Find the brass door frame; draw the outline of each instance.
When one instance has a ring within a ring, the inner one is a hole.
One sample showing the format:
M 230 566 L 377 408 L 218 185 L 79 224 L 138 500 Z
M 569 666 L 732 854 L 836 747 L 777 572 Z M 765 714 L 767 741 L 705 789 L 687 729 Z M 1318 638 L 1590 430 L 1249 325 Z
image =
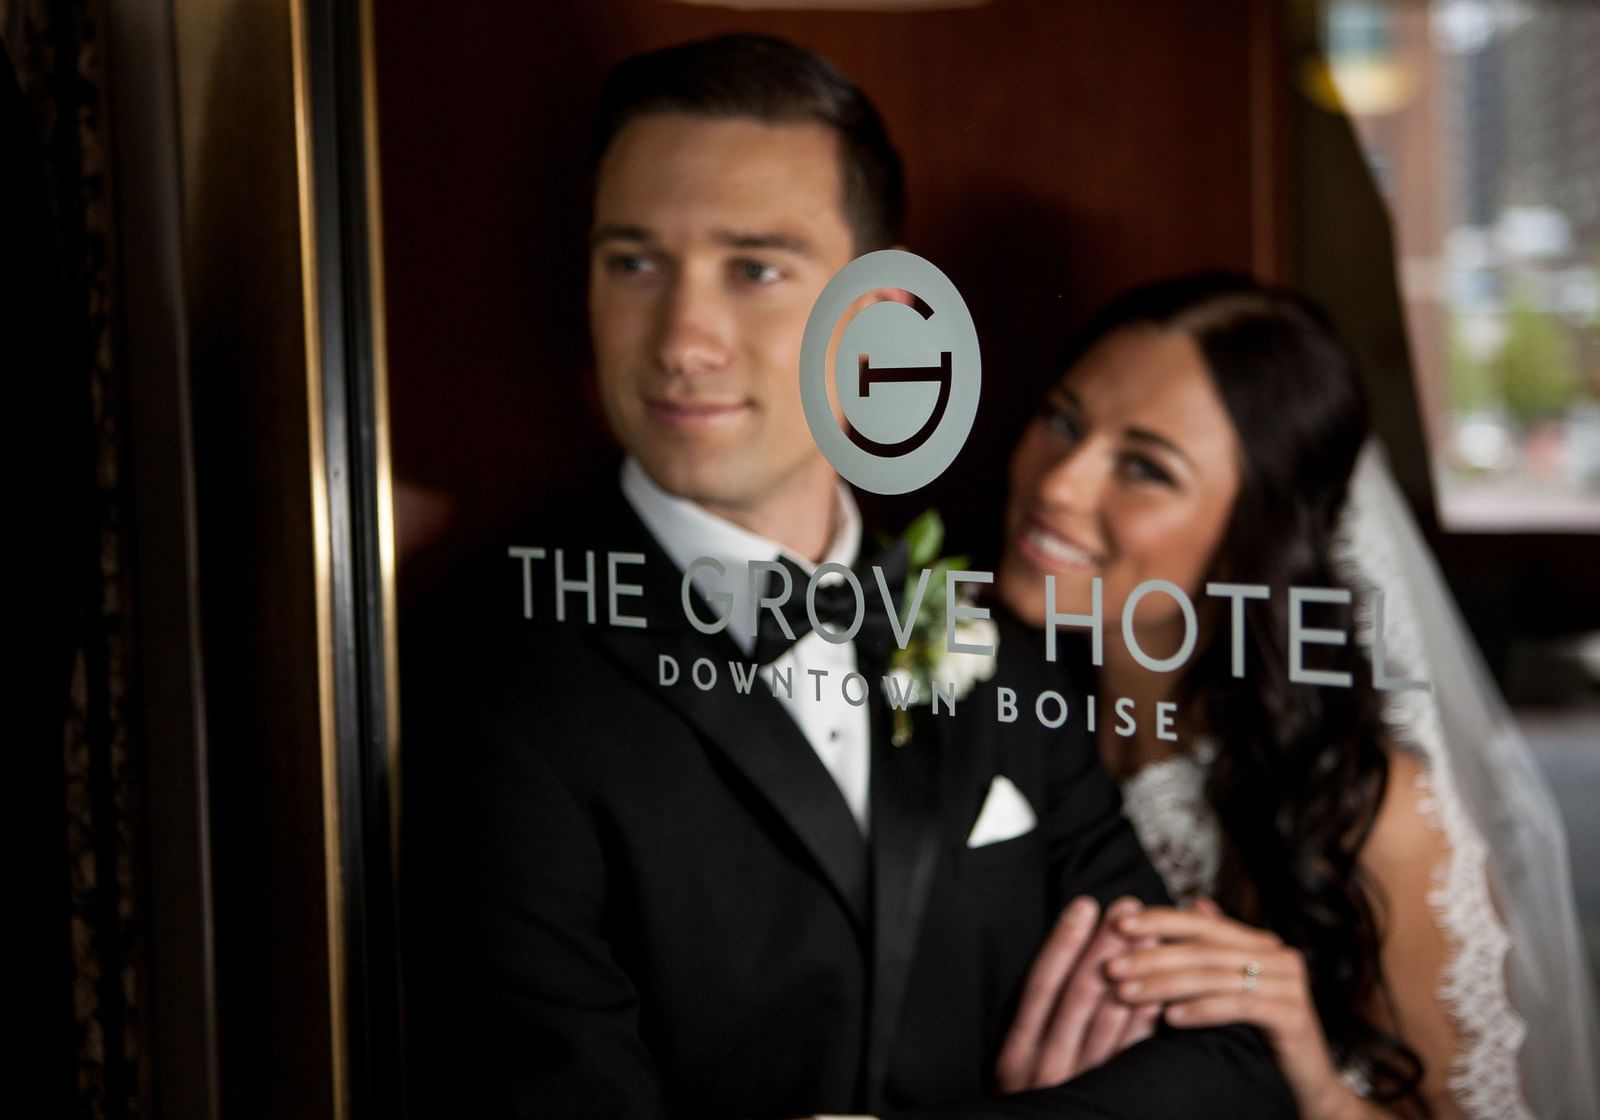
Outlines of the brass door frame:
M 134 433 L 153 449 L 174 424 L 186 439 L 146 489 L 172 499 L 180 512 L 150 527 L 147 568 L 184 553 L 167 598 L 182 605 L 190 655 L 165 673 L 194 734 L 166 737 L 152 751 L 151 812 L 162 813 L 151 850 L 156 1099 L 161 1115 L 355 1117 L 399 1115 L 401 1093 L 392 870 L 395 757 L 394 568 L 369 6 L 361 0 L 173 0 L 155 20 L 144 5 L 115 4 L 145 101 L 124 113 L 132 227 L 159 209 L 168 241 L 141 255 L 176 257 L 176 295 L 135 327 L 160 319 L 170 344 L 148 347 L 143 365 L 169 393 Z M 148 284 L 129 254 L 130 288 Z M 164 154 L 174 175 L 151 174 Z
M 395 875 L 398 776 L 394 542 L 384 329 L 374 58 L 370 0 L 348 0 L 320 5 L 294 0 L 296 73 L 302 225 L 302 261 L 306 316 L 314 472 L 319 476 L 319 626 L 325 678 L 325 798 L 330 910 L 330 942 L 335 1094 L 350 1117 L 398 1116 L 402 1101 Z

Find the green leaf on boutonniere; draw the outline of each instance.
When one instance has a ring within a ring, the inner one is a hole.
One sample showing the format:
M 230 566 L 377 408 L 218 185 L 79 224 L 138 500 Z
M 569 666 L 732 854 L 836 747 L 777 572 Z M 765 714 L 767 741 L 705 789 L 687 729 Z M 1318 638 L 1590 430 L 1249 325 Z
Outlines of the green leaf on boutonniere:
M 892 652 L 890 667 L 914 692 L 913 706 L 925 706 L 931 703 L 933 687 L 932 673 L 945 653 L 947 618 L 946 587 L 948 573 L 968 568 L 971 559 L 966 556 L 939 557 L 945 534 L 942 520 L 936 509 L 929 509 L 918 516 L 908 527 L 902 538 L 906 548 L 909 568 L 902 596 L 902 607 L 911 631 L 907 645 Z M 893 712 L 894 728 L 893 742 L 897 746 L 904 745 L 912 737 L 912 720 L 909 710 L 897 709 Z M 925 586 L 920 578 L 923 571 L 928 572 Z M 916 593 L 920 584 L 924 591 L 919 600 Z M 913 613 L 913 599 L 918 600 Z
M 934 563 L 930 570 L 930 586 L 936 585 L 942 591 L 947 574 L 952 571 L 965 570 L 970 561 L 970 557 L 962 555 L 941 558 Z
M 903 536 L 907 546 L 909 564 L 912 570 L 924 567 L 936 559 L 944 540 L 944 527 L 938 511 L 930 508 L 913 520 Z

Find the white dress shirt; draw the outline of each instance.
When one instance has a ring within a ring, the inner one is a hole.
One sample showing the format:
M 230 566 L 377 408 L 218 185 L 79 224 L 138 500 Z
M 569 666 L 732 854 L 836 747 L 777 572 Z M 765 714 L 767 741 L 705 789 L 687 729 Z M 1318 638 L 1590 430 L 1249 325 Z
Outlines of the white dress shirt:
M 841 689 L 845 677 L 858 669 L 853 643 L 830 643 L 813 631 L 805 634 L 789 651 L 761 670 L 759 677 L 786 709 L 833 778 L 864 836 L 869 830 L 870 722 L 867 705 L 855 706 L 846 701 Z M 756 622 L 748 569 L 752 561 L 774 561 L 786 556 L 809 575 L 817 564 L 660 488 L 631 455 L 621 469 L 622 494 L 674 563 L 685 572 L 698 557 L 710 557 L 725 566 L 723 575 L 702 567 L 692 580 L 700 592 L 728 592 L 733 596 L 726 633 L 746 656 L 755 648 Z M 822 561 L 851 565 L 856 559 L 862 536 L 860 515 L 849 489 L 839 483 L 835 534 Z M 797 581 L 790 596 L 804 596 L 807 587 Z M 716 687 L 733 687 L 725 672 Z M 858 698 L 860 685 L 856 682 L 850 692 Z M 788 690 L 781 685 L 785 676 L 792 684 Z M 826 677 L 814 676 L 811 671 L 826 671 Z

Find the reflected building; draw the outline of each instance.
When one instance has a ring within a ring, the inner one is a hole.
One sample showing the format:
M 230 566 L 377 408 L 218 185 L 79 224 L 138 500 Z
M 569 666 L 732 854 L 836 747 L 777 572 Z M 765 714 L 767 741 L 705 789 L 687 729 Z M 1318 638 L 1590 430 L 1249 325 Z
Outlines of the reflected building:
M 1337 0 L 1325 7 L 1325 42 L 1338 93 L 1357 126 L 1370 165 L 1391 212 L 1419 398 L 1449 521 L 1459 512 L 1484 526 L 1528 519 L 1555 524 L 1595 515 L 1592 499 L 1578 497 L 1600 474 L 1585 448 L 1600 441 L 1591 398 L 1600 388 L 1600 347 L 1590 324 L 1600 317 L 1600 67 L 1600 11 L 1590 6 L 1546 3 L 1517 7 L 1471 0 L 1439 0 L 1429 6 Z M 1517 501 L 1479 501 L 1499 482 L 1517 485 Z M 1514 337 L 1518 370 L 1512 375 L 1508 341 Z

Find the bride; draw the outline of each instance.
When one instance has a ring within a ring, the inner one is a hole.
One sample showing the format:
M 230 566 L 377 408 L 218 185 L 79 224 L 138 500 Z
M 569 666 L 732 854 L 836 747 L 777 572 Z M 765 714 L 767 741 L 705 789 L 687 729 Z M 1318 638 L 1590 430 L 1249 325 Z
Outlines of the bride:
M 1246 1020 L 1266 1032 L 1304 1116 L 1600 1117 L 1592 992 L 1572 918 L 1564 846 L 1552 803 L 1465 635 L 1429 556 L 1367 437 L 1365 404 L 1349 357 L 1320 313 L 1293 295 L 1228 276 L 1202 276 L 1148 286 L 1118 300 L 1089 327 L 1014 453 L 999 594 L 1017 615 L 1042 626 L 1051 612 L 1083 614 L 1099 593 L 1103 648 L 1082 666 L 1102 709 L 1128 698 L 1140 713 L 1173 704 L 1174 725 L 1102 718 L 1096 734 L 1106 765 L 1123 784 L 1127 813 L 1181 909 L 1151 909 L 1119 920 L 1130 949 L 1108 965 L 1109 1007 L 1161 1014 L 1175 1028 Z M 1143 594 L 1122 626 L 1123 605 L 1146 580 L 1167 580 L 1194 602 L 1198 618 L 1187 619 L 1173 594 Z M 1289 587 L 1348 590 L 1350 606 L 1322 601 L 1290 607 Z M 1178 650 L 1191 626 L 1199 642 L 1180 670 L 1163 674 L 1145 666 Z M 1266 585 L 1260 600 L 1232 593 L 1216 584 Z M 1378 633 L 1384 661 L 1376 675 L 1368 654 Z

